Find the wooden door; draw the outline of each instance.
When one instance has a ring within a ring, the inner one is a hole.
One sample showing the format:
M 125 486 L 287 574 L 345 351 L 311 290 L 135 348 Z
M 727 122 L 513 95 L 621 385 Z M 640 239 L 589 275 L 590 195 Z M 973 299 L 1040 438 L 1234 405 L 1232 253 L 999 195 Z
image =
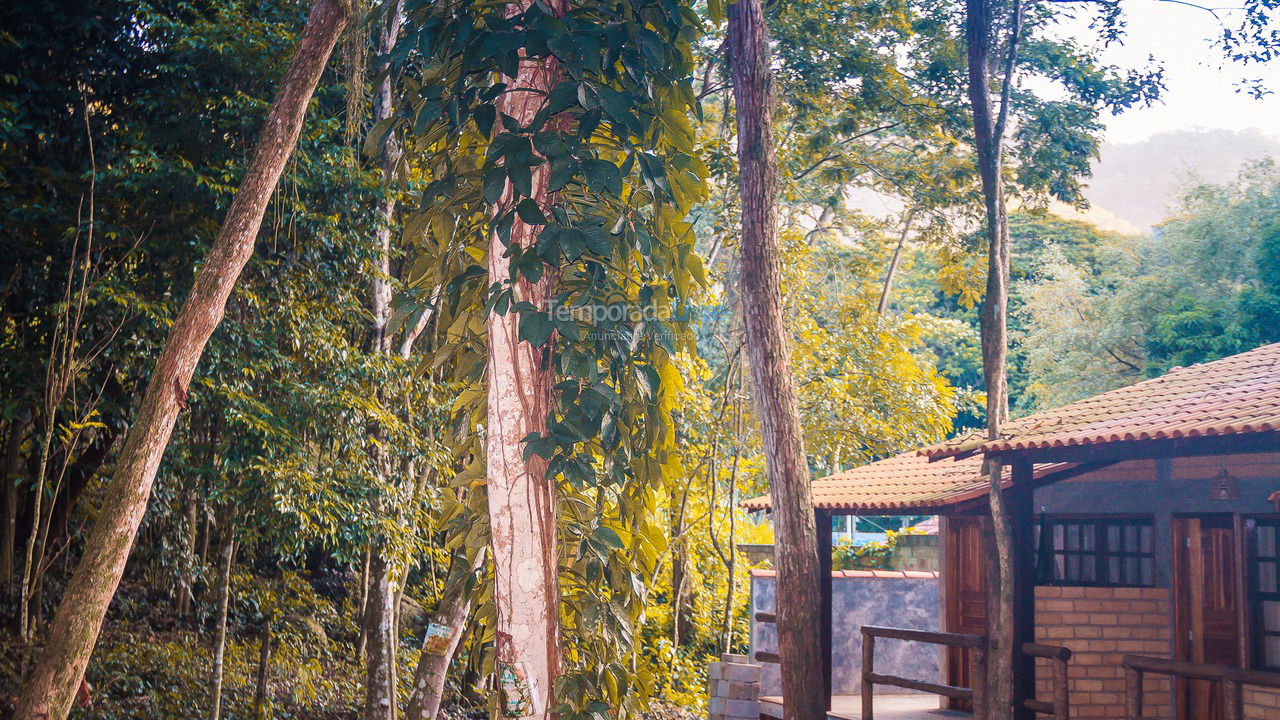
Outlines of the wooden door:
M 989 519 L 981 517 L 947 517 L 947 555 L 942 580 L 946 587 L 946 631 L 982 635 L 987 634 L 987 598 L 988 590 L 984 544 L 987 539 Z M 950 648 L 946 650 L 947 683 L 954 686 L 973 687 L 969 651 L 957 648 Z M 971 711 L 970 703 L 953 700 L 948 705 L 953 709 Z
M 1206 517 L 1202 518 L 1179 518 L 1175 523 L 1176 614 L 1179 637 L 1177 658 L 1186 661 L 1238 666 L 1241 655 L 1241 618 L 1243 603 L 1239 591 L 1240 572 L 1238 539 L 1235 525 L 1231 518 Z M 1219 720 L 1223 717 L 1222 692 L 1220 683 L 1194 680 L 1181 683 L 1178 694 L 1179 717 L 1198 720 Z

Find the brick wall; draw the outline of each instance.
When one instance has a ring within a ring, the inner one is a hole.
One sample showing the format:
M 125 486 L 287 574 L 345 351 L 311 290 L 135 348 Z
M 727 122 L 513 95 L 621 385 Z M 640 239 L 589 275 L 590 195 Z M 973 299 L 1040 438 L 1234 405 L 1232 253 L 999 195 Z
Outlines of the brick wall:
M 1252 687 L 1246 686 L 1244 690 L 1244 719 L 1249 720 L 1280 720 L 1280 690 Z
M 1080 720 L 1121 720 L 1124 716 L 1125 677 L 1121 662 L 1124 654 L 1141 654 L 1169 658 L 1171 650 L 1170 594 L 1168 588 L 1118 588 L 1036 587 L 1037 642 L 1065 646 L 1074 652 L 1067 669 L 1072 718 Z M 1167 678 L 1149 677 L 1146 681 L 1146 715 L 1153 717 L 1170 717 L 1170 686 Z M 1037 670 L 1037 695 L 1042 699 L 1051 699 L 1049 662 L 1041 660 Z

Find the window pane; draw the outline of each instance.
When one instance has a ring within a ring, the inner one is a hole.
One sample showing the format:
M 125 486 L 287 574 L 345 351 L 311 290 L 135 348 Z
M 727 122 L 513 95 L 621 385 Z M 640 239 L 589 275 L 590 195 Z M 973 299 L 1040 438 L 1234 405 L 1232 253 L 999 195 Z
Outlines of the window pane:
M 1113 525 L 1107 527 L 1107 547 L 1113 551 L 1119 550 L 1121 547 L 1121 536 L 1122 528 L 1119 526 Z
M 1271 632 L 1280 632 L 1280 601 L 1265 601 L 1262 603 L 1263 611 L 1263 630 Z
M 1148 525 L 1144 525 L 1141 529 L 1141 543 L 1140 552 L 1144 554 L 1153 554 L 1153 540 L 1154 530 L 1152 526 Z
M 1264 648 L 1265 658 L 1265 665 L 1272 667 L 1280 667 L 1280 636 L 1268 636 L 1265 640 Z
M 1277 562 L 1260 561 L 1258 564 L 1258 590 L 1262 592 L 1273 593 L 1278 591 L 1277 584 Z
M 1075 550 L 1080 548 L 1080 526 L 1073 524 L 1066 526 L 1067 536 L 1066 548 L 1068 549 Z
M 1260 526 L 1258 529 L 1259 543 L 1259 550 L 1258 554 L 1263 557 L 1275 558 L 1277 554 L 1276 548 L 1277 528 L 1274 526 Z
M 1155 586 L 1154 573 L 1154 560 L 1150 558 L 1141 558 L 1141 577 L 1139 580 L 1140 584 L 1146 586 Z

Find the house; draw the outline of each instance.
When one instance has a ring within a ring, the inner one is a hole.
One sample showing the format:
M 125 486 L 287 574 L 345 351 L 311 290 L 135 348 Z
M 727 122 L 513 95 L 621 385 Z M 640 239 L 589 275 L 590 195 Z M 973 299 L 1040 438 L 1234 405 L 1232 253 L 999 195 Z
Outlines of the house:
M 998 441 L 976 436 L 955 439 L 815 481 L 812 490 L 819 528 L 838 515 L 935 514 L 941 516 L 940 620 L 944 631 L 979 636 L 987 635 L 987 547 L 992 544 L 984 460 L 999 460 L 1014 543 L 1014 631 L 1019 649 L 1013 678 L 1019 717 L 1035 717 L 1022 701 L 1052 695 L 1048 661 L 1021 653 L 1023 642 L 1069 648 L 1066 684 L 1073 719 L 1126 718 L 1126 655 L 1167 661 L 1140 677 L 1147 716 L 1197 720 L 1222 720 L 1239 686 L 1244 719 L 1280 720 L 1280 507 L 1280 343 L 1212 362 L 1173 370 L 1163 376 L 1009 422 Z M 966 648 L 945 650 L 945 684 L 972 688 Z M 830 580 L 821 587 L 826 617 L 830 617 Z M 768 496 L 744 502 L 750 509 L 768 509 Z M 860 628 L 836 627 L 832 633 L 858 633 Z M 1214 680 L 1190 679 L 1187 675 L 1208 673 Z M 830 640 L 823 641 L 830 674 Z

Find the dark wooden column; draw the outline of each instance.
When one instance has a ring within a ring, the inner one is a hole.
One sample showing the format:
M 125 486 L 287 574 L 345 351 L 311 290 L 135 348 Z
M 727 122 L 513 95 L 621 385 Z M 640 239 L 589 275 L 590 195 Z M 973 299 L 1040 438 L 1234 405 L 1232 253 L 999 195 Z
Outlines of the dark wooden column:
M 820 579 L 819 585 L 820 599 L 820 648 L 826 697 L 826 709 L 830 710 L 832 706 L 831 699 L 833 687 L 833 627 L 832 542 L 832 511 L 815 509 Z
M 1032 464 L 1026 460 L 1014 459 L 1011 464 L 1013 486 L 1006 492 L 1006 503 L 1011 523 L 1014 573 L 1013 584 L 1013 631 L 1014 650 L 1013 683 L 1015 703 L 1014 716 L 1017 720 L 1035 720 L 1036 715 L 1022 706 L 1022 700 L 1035 698 L 1036 670 L 1034 657 L 1022 653 L 1022 644 L 1035 641 L 1035 531 Z

